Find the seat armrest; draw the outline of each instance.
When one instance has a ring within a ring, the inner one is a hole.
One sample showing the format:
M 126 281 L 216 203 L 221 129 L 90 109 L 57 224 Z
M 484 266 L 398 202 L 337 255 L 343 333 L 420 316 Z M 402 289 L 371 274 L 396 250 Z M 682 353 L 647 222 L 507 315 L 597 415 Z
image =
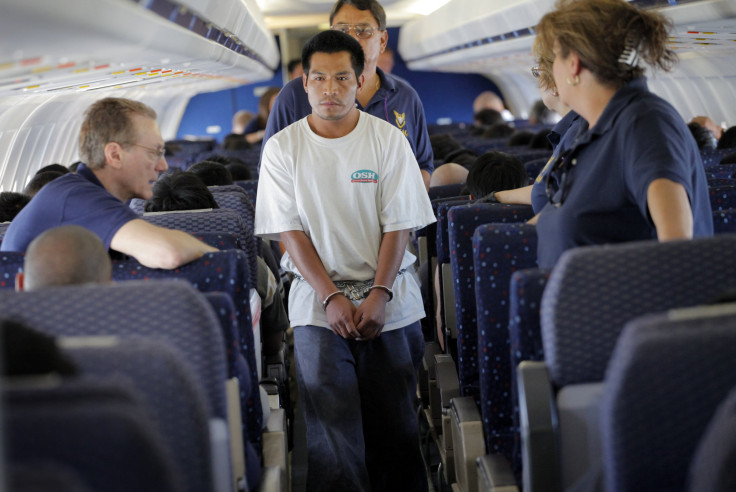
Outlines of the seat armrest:
M 524 361 L 518 366 L 517 375 L 519 394 L 519 406 L 522 444 L 523 480 L 525 491 L 562 491 L 562 483 L 559 450 L 559 425 L 555 409 L 554 394 L 545 362 Z
M 472 397 L 458 397 L 451 400 L 450 414 L 454 454 L 455 472 L 458 488 L 465 492 L 477 490 L 478 481 L 476 463 L 477 458 L 486 454 L 484 435 L 480 411 Z
M 479 492 L 518 492 L 518 487 L 510 464 L 506 458 L 500 454 L 490 454 L 478 458 L 476 462 L 478 473 Z
M 460 396 L 459 381 L 454 361 L 450 355 L 442 354 L 435 355 L 436 367 L 436 376 L 437 386 L 439 390 L 442 408 L 442 413 L 448 413 L 450 405 L 452 399 Z

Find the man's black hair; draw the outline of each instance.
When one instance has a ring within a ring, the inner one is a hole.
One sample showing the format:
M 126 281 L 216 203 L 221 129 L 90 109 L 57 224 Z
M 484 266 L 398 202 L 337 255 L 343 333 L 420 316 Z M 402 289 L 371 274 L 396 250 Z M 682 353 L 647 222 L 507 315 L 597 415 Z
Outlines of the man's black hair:
M 535 135 L 533 132 L 526 130 L 521 130 L 519 131 L 515 131 L 509 138 L 507 142 L 507 147 L 528 146 Z
M 535 135 L 529 142 L 529 147 L 532 149 L 545 149 L 552 150 L 553 148 L 552 143 L 549 141 L 548 136 L 552 130 L 548 129 L 543 129 L 538 132 Z
M 15 192 L 0 192 L 0 222 L 5 222 L 12 221 L 19 212 L 27 205 L 31 198 L 27 195 Z
M 39 174 L 43 172 L 50 171 L 61 172 L 59 173 L 65 174 L 70 172 L 68 168 L 62 165 L 57 163 L 53 163 L 45 166 L 39 169 L 35 174 Z
M 687 125 L 697 144 L 699 150 L 710 150 L 715 149 L 717 145 L 717 141 L 711 131 L 698 123 L 694 122 L 691 122 Z
M 302 66 L 305 74 L 309 73 L 311 58 L 314 53 L 326 53 L 330 54 L 345 51 L 350 54 L 352 67 L 355 73 L 355 77 L 358 79 L 363 72 L 365 64 L 365 56 L 362 48 L 358 42 L 349 35 L 336 30 L 328 30 L 319 33 L 310 39 L 305 45 L 302 52 Z
M 297 58 L 290 60 L 287 65 L 287 72 L 290 73 L 300 64 L 301 64 L 301 60 Z
M 41 188 L 47 184 L 55 179 L 64 175 L 65 173 L 54 171 L 44 171 L 36 174 L 28 183 L 24 189 L 24 193 L 30 197 L 32 197 L 39 192 Z
M 338 0 L 334 5 L 331 11 L 329 19 L 331 26 L 333 23 L 334 18 L 342 7 L 346 5 L 352 6 L 361 11 L 369 10 L 378 25 L 379 30 L 386 30 L 386 16 L 385 11 L 381 5 L 376 0 Z
M 497 151 L 491 151 L 479 156 L 470 169 L 466 182 L 466 186 L 470 194 L 475 198 L 480 198 L 493 192 L 519 188 L 528 185 L 528 176 L 524 166 L 518 157 Z
M 233 179 L 228 169 L 222 163 L 205 160 L 194 164 L 187 169 L 187 171 L 196 175 L 208 186 L 220 186 L 233 184 Z
M 718 149 L 725 149 L 736 148 L 736 126 L 733 126 L 723 132 L 717 146 Z
M 2 375 L 11 377 L 16 376 L 28 376 L 55 373 L 65 376 L 73 376 L 77 374 L 77 368 L 73 361 L 58 348 L 55 338 L 29 327 L 20 321 L 5 319 L 0 321 L 0 345 L 2 364 Z
M 145 203 L 144 208 L 145 212 L 152 212 L 205 209 L 218 207 L 213 195 L 206 185 L 197 175 L 187 172 L 177 170 L 160 177 L 153 186 L 153 197 Z

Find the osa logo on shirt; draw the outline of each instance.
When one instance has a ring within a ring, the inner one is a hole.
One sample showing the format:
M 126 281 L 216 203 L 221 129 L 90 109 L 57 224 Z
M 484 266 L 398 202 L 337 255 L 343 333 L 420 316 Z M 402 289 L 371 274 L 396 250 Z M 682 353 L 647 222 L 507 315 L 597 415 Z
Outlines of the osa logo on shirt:
M 358 170 L 351 174 L 351 183 L 378 183 L 378 175 L 376 172 L 369 170 Z

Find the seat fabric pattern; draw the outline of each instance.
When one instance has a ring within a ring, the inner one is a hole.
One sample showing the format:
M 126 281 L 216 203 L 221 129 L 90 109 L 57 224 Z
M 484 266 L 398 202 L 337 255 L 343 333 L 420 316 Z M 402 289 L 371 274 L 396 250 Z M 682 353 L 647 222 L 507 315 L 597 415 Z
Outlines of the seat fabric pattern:
M 474 264 L 473 234 L 479 225 L 494 223 L 519 223 L 531 218 L 533 214 L 530 206 L 507 205 L 483 203 L 452 207 L 448 213 L 448 231 L 450 247 L 452 254 L 450 261 L 452 273 L 456 307 L 456 317 L 458 337 L 458 376 L 460 383 L 460 388 L 462 396 L 473 396 L 480 405 L 479 376 L 480 367 L 478 360 L 478 325 L 475 294 L 476 282 Z M 504 250 L 504 257 L 497 260 L 499 262 L 506 260 L 505 254 L 509 252 Z M 507 293 L 508 275 L 504 289 Z M 533 254 L 536 258 L 536 250 L 532 248 Z M 535 266 L 536 260 L 532 264 L 523 266 Z M 503 330 L 508 330 L 505 324 Z M 484 289 L 489 287 L 484 285 Z
M 729 304 L 730 314 L 677 319 L 666 314 L 643 317 L 628 324 L 622 333 L 611 359 L 601 403 L 602 445 L 606 487 L 609 491 L 632 490 L 660 491 L 684 490 L 689 465 L 698 443 L 716 409 L 736 383 L 736 306 Z
M 458 329 L 458 347 L 467 346 L 469 340 L 475 337 L 480 391 L 480 408 L 488 452 L 501 453 L 510 459 L 513 446 L 513 427 L 511 393 L 511 374 L 509 332 L 509 287 L 512 274 L 517 270 L 536 266 L 537 235 L 535 227 L 521 222 L 507 224 L 497 223 L 482 225 L 476 228 L 472 238 L 473 275 L 470 289 L 460 298 L 463 309 L 472 302 L 476 314 L 475 327 L 472 321 L 464 320 L 462 343 L 460 339 L 461 328 Z M 451 239 L 457 222 L 461 226 L 463 210 L 457 218 L 453 209 L 451 213 Z M 459 286 L 467 274 L 459 272 L 454 285 Z M 466 239 L 457 243 L 457 252 L 465 248 Z M 506 213 L 516 212 L 516 208 L 505 208 Z M 525 209 L 521 213 L 525 216 L 529 211 Z M 490 206 L 497 210 L 504 207 Z
M 553 270 L 543 296 L 541 314 L 544 351 L 551 379 L 557 387 L 569 384 L 602 381 L 608 361 L 621 331 L 627 321 L 646 313 L 707 303 L 736 287 L 736 236 L 725 234 L 707 238 L 659 243 L 655 241 L 634 242 L 625 244 L 583 247 L 570 250 L 564 253 Z

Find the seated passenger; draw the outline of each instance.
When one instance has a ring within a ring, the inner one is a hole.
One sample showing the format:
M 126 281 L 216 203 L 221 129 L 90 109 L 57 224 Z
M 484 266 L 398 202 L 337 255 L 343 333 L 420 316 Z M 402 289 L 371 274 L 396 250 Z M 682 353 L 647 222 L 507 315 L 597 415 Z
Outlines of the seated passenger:
M 106 283 L 112 281 L 112 267 L 110 258 L 104 245 L 97 235 L 81 226 L 73 225 L 66 225 L 47 230 L 34 239 L 29 245 L 24 258 L 23 272 L 16 275 L 16 290 L 34 290 L 42 288 L 66 285 L 74 285 L 90 283 Z
M 498 111 L 502 116 L 504 121 L 513 121 L 515 116 L 506 108 L 500 96 L 492 91 L 483 91 L 475 99 L 473 103 L 473 111 L 475 115 L 483 109 L 492 109 Z
M 736 126 L 732 126 L 723 132 L 718 142 L 717 149 L 727 149 L 736 148 Z
M 534 137 L 536 133 L 526 130 L 517 130 L 510 136 L 507 142 L 506 147 L 524 147 L 528 146 Z
M 62 174 L 66 174 L 70 172 L 68 168 L 58 163 L 55 163 L 44 166 L 35 172 L 36 176 L 37 175 L 43 172 L 52 171 L 58 172 Z
M 243 132 L 247 141 L 251 144 L 260 143 L 263 139 L 269 115 L 273 107 L 276 98 L 280 91 L 280 87 L 269 87 L 261 96 L 259 99 L 257 116 L 248 123 Z
M 474 113 L 473 123 L 474 127 L 471 133 L 476 134 L 480 134 L 482 135 L 485 130 L 497 124 L 504 124 L 505 122 L 500 112 L 494 109 L 486 108 Z
M 43 171 L 34 175 L 24 188 L 23 193 L 32 198 L 41 190 L 41 188 L 55 179 L 62 176 L 67 173 L 63 173 L 56 171 Z
M 218 162 L 204 160 L 194 164 L 187 169 L 187 172 L 197 175 L 205 184 L 207 186 L 220 186 L 233 184 L 233 178 L 228 169 L 222 164 Z
M 481 199 L 492 192 L 521 188 L 528 183 L 528 177 L 524 166 L 518 157 L 497 151 L 492 151 L 479 156 L 472 166 L 467 176 L 466 187 L 472 199 Z
M 30 200 L 30 197 L 24 194 L 15 192 L 0 192 L 0 222 L 7 222 L 12 221 L 19 212 L 27 205 Z
M 189 172 L 175 171 L 161 177 L 153 187 L 153 197 L 144 204 L 145 212 L 153 212 L 202 209 L 216 209 L 218 206 L 211 192 L 199 177 Z M 283 333 L 289 326 L 283 298 L 283 290 L 278 279 L 274 275 L 262 258 L 257 256 L 257 282 L 256 289 L 262 301 L 262 350 L 264 355 L 276 354 L 280 347 Z
M 205 161 L 216 162 L 222 164 L 229 170 L 233 181 L 240 181 L 252 179 L 252 174 L 250 169 L 246 163 L 240 158 L 232 156 L 227 156 L 216 154 L 205 157 Z
M 484 138 L 491 139 L 496 139 L 510 137 L 514 132 L 513 128 L 507 124 L 503 123 L 498 123 L 500 124 L 495 124 L 485 130 L 482 135 Z
M 703 126 L 694 122 L 690 122 L 687 126 L 696 142 L 699 150 L 710 150 L 715 149 L 717 145 L 717 141 L 712 132 Z
M 716 140 L 720 139 L 724 130 L 721 126 L 716 124 L 710 117 L 704 116 L 695 116 L 689 123 L 696 123 L 702 126 L 711 131 Z
M 434 134 L 429 137 L 430 143 L 435 159 L 444 161 L 445 157 L 452 152 L 461 149 L 462 145 L 451 135 L 446 133 L 442 133 L 438 134 Z
M 54 337 L 36 330 L 18 321 L 5 319 L 0 321 L 0 357 L 3 377 L 37 376 L 53 373 L 63 376 L 75 376 L 78 372 L 76 365 L 71 359 L 61 352 Z
M 579 246 L 624 242 L 657 238 L 661 241 L 713 235 L 713 224 L 706 178 L 699 151 L 679 113 L 667 102 L 649 91 L 645 76 L 645 65 L 668 71 L 677 60 L 677 55 L 667 43 L 671 22 L 657 11 L 640 9 L 622 0 L 563 0 L 537 24 L 534 51 L 538 60 L 552 60 L 555 83 L 560 99 L 585 119 L 590 126 L 551 166 L 546 188 L 548 199 L 537 220 L 538 260 L 540 268 L 552 268 L 565 250 Z
M 135 257 L 142 265 L 154 268 L 175 268 L 198 258 L 205 253 L 217 250 L 183 232 L 155 226 L 142 219 L 124 203 L 131 198 L 151 198 L 153 184 L 161 173 L 168 168 L 164 156 L 164 143 L 155 120 L 156 112 L 140 102 L 117 98 L 104 98 L 91 105 L 86 111 L 79 137 L 80 156 L 86 164 L 80 165 L 76 174 L 69 173 L 56 179 L 44 187 L 10 224 L 0 248 L 4 251 L 25 251 L 32 240 L 48 229 L 62 225 L 76 224 L 93 231 L 102 241 L 105 247 Z
M 457 163 L 446 163 L 435 168 L 430 180 L 430 187 L 443 186 L 453 184 L 458 184 L 465 183 L 469 172 L 467 168 Z
M 552 125 L 558 122 L 560 118 L 558 114 L 553 110 L 547 107 L 542 99 L 539 99 L 533 104 L 529 114 L 529 123 L 533 124 Z

